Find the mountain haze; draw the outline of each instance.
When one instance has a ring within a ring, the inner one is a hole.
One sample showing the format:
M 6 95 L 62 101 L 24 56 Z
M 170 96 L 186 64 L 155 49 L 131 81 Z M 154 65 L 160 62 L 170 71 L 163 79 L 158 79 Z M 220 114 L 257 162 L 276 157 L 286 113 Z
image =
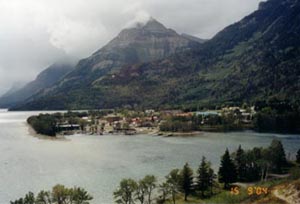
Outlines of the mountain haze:
M 10 91 L 0 97 L 0 107 L 3 108 L 8 108 L 13 106 L 23 101 L 32 96 L 40 91 L 45 88 L 51 87 L 53 85 L 62 78 L 63 78 L 65 74 L 69 72 L 73 69 L 73 65 L 69 63 L 55 63 L 47 68 L 39 74 L 36 78 L 36 79 L 31 82 L 30 82 L 24 86 L 14 90 L 15 91 Z
M 178 34 L 174 30 L 166 28 L 163 24 L 152 18 L 144 24 L 138 23 L 135 27 L 124 29 L 113 39 L 109 43 L 89 57 L 80 61 L 74 70 L 65 76 L 61 81 L 51 88 L 47 89 L 31 98 L 29 101 L 34 100 L 28 104 L 36 104 L 32 109 L 45 109 L 70 108 L 92 108 L 97 102 L 99 95 L 97 85 L 105 76 L 109 75 L 111 76 L 117 73 L 122 69 L 127 66 L 159 60 L 170 56 L 175 53 L 183 52 L 199 46 L 200 44 L 197 40 L 189 39 Z M 35 99 L 40 99 L 51 95 L 51 103 L 43 102 L 35 103 Z M 46 107 L 38 107 L 43 104 L 47 104 Z M 77 103 L 83 104 L 79 107 Z
M 225 103 L 239 103 L 276 98 L 281 100 L 300 101 L 300 5 L 299 0 L 269 0 L 260 4 L 258 10 L 247 16 L 240 21 L 227 27 L 210 40 L 202 44 L 182 40 L 180 36 L 171 30 L 164 29 L 164 36 L 168 36 L 168 43 L 172 42 L 172 46 L 162 47 L 171 52 L 161 51 L 162 41 L 155 46 L 151 37 L 147 37 L 147 28 L 151 29 L 151 35 L 161 36 L 162 27 L 160 23 L 133 29 L 122 31 L 118 37 L 113 40 L 105 47 L 94 54 L 90 58 L 83 60 L 78 64 L 76 69 L 63 79 L 64 83 L 55 86 L 46 94 L 40 95 L 29 103 L 16 107 L 21 109 L 90 108 L 111 108 L 125 106 L 134 106 L 159 108 L 175 107 L 179 105 L 189 106 L 208 105 L 219 105 Z M 136 39 L 143 39 L 142 44 Z M 150 39 L 151 46 L 147 46 Z

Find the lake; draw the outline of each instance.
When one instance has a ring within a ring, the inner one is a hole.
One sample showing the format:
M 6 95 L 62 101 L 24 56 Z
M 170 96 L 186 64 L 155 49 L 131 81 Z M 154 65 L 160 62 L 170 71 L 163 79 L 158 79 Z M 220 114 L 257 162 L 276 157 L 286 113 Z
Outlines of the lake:
M 237 149 L 240 143 L 245 150 L 257 146 L 267 147 L 273 138 L 281 139 L 286 150 L 286 154 L 294 158 L 297 151 L 300 147 L 300 135 L 263 134 L 251 132 L 219 133 L 204 133 L 195 137 L 167 137 L 142 135 L 134 136 L 92 136 L 76 135 L 67 137 L 65 141 L 42 139 L 30 135 L 25 120 L 31 115 L 38 114 L 38 112 L 7 112 L 0 109 L 0 203 L 7 204 L 11 200 L 19 198 L 29 191 L 36 192 L 43 189 L 48 191 L 53 186 L 59 183 L 69 187 L 78 186 L 85 188 L 88 192 L 94 196 L 93 204 L 112 203 L 113 199 L 112 194 L 122 178 L 133 178 L 138 179 L 147 174 L 153 174 L 162 179 L 172 168 L 181 168 L 187 161 L 195 170 L 199 164 L 203 155 L 212 162 L 214 168 L 217 169 L 220 161 L 220 157 L 227 147 L 232 151 Z

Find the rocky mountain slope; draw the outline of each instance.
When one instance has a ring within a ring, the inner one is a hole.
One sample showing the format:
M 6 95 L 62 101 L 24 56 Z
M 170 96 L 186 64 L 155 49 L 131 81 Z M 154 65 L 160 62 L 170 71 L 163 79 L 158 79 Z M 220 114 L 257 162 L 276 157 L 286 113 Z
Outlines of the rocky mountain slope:
M 58 81 L 65 76 L 65 74 L 69 72 L 73 69 L 73 65 L 72 65 L 68 63 L 57 63 L 50 66 L 39 74 L 36 78 L 36 79 L 22 87 L 18 88 L 17 90 L 11 91 L 8 92 L 1 97 L 0 98 L 0 107 L 3 108 L 9 108 L 23 101 L 32 96 L 40 91 L 45 88 L 48 88 L 52 86 Z
M 122 66 L 116 66 L 121 60 L 112 56 L 111 61 L 101 61 L 100 67 L 96 65 L 100 63 L 97 59 L 103 57 L 100 50 L 87 60 L 82 60 L 75 71 L 68 75 L 63 81 L 68 81 L 55 87 L 47 94 L 41 96 L 30 102 L 15 108 L 27 109 L 78 108 L 110 108 L 124 106 L 138 106 L 143 107 L 166 108 L 180 106 L 198 106 L 219 105 L 225 103 L 233 103 L 252 102 L 274 98 L 282 100 L 299 101 L 300 97 L 300 4 L 299 0 L 270 0 L 260 3 L 259 9 L 240 21 L 227 27 L 210 40 L 199 46 L 189 46 L 193 49 L 185 49 L 170 56 L 164 55 L 162 59 L 153 61 L 156 52 L 152 51 L 145 55 L 129 54 L 132 63 Z M 114 43 L 128 47 L 121 37 L 113 40 L 107 49 L 112 48 Z M 85 76 L 92 75 L 88 83 L 80 83 L 81 79 L 86 82 L 86 77 L 82 78 L 75 76 Z M 130 36 L 127 31 L 121 35 Z M 132 53 L 130 48 L 126 53 Z M 112 65 L 118 69 L 111 69 Z M 147 59 L 142 56 L 149 56 Z
M 229 26 L 198 48 L 191 51 L 175 55 L 164 60 L 131 67 L 124 69 L 111 80 L 109 76 L 98 84 L 99 90 L 112 90 L 103 94 L 106 100 L 103 105 L 115 104 L 118 106 L 122 104 L 136 104 L 147 107 L 165 107 L 181 105 L 197 107 L 199 105 L 203 106 L 218 105 L 225 103 L 235 103 L 252 102 L 274 98 L 282 100 L 298 101 L 300 97 L 300 37 L 300 27 L 299 23 L 300 15 L 300 4 L 298 0 L 270 0 L 260 4 L 259 9 L 235 24 Z
M 139 23 L 135 27 L 122 30 L 119 34 L 105 46 L 89 57 L 80 61 L 74 70 L 67 75 L 58 83 L 50 89 L 46 89 L 42 92 L 32 97 L 30 104 L 35 104 L 32 108 L 52 109 L 63 108 L 80 108 L 92 108 L 97 102 L 97 98 L 100 93 L 94 92 L 93 88 L 103 77 L 117 73 L 126 66 L 154 61 L 168 57 L 175 53 L 187 51 L 200 45 L 197 38 L 191 39 L 182 36 L 178 34 L 173 30 L 167 28 L 156 20 L 152 18 L 144 24 Z M 50 95 L 52 96 L 48 99 L 52 102 L 43 102 L 45 96 L 46 98 Z M 35 99 L 42 99 L 42 101 L 35 103 Z M 43 103 L 47 107 L 40 107 Z

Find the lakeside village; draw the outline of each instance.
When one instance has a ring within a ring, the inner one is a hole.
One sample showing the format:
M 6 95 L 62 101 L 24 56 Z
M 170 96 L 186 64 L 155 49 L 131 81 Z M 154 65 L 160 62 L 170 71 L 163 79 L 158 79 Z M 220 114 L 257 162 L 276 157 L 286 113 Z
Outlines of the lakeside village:
M 300 133 L 300 113 L 299 108 L 295 109 L 286 105 L 272 105 L 268 104 L 263 106 L 251 106 L 243 105 L 242 107 L 234 106 L 229 106 L 214 110 L 193 111 L 173 110 L 163 110 L 157 111 L 152 109 L 143 111 L 139 110 L 117 109 L 119 110 L 103 110 L 83 111 L 73 112 L 69 111 L 64 113 L 44 114 L 29 117 L 27 121 L 37 133 L 50 136 L 80 134 L 92 135 L 115 134 L 123 134 L 127 135 L 140 134 L 147 134 L 168 136 L 179 135 L 192 135 L 197 134 L 201 131 L 220 132 L 232 131 L 253 130 L 259 132 Z
M 185 112 L 181 110 L 170 110 L 156 111 L 151 109 L 143 111 L 121 110 L 123 111 L 111 110 L 100 110 L 73 112 L 69 111 L 65 113 L 42 114 L 28 118 L 28 123 L 34 128 L 37 133 L 53 136 L 57 134 L 62 135 L 83 134 L 92 135 L 115 134 L 123 134 L 127 135 L 142 134 L 151 134 L 171 136 L 176 133 L 183 134 L 194 134 L 199 131 L 222 131 L 238 129 L 251 129 L 255 113 L 254 106 L 248 109 L 244 109 L 239 107 L 229 107 L 219 110 L 214 110 L 190 112 Z

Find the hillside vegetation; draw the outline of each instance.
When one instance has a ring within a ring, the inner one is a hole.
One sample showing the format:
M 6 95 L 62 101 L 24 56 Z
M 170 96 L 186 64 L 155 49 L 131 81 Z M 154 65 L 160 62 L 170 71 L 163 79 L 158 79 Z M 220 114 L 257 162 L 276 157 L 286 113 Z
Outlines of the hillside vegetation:
M 227 103 L 239 104 L 244 102 L 253 103 L 259 100 L 266 100 L 270 99 L 287 100 L 293 103 L 299 101 L 300 93 L 300 23 L 300 2 L 296 0 L 270 0 L 260 3 L 259 9 L 240 21 L 227 27 L 210 40 L 202 44 L 194 44 L 187 49 L 183 49 L 170 56 L 164 55 L 162 59 L 150 60 L 127 61 L 114 69 L 102 69 L 108 66 L 102 63 L 98 64 L 97 71 L 92 70 L 98 58 L 103 58 L 101 52 L 91 58 L 82 61 L 78 64 L 76 69 L 63 79 L 63 83 L 58 84 L 45 93 L 37 96 L 27 103 L 15 107 L 14 109 L 75 109 L 129 107 L 151 107 L 156 108 L 209 106 Z M 139 47 L 130 44 L 130 49 L 126 51 L 128 59 L 140 59 L 132 56 L 141 56 Z M 159 30 L 158 34 L 155 26 L 155 35 L 166 35 L 169 43 L 170 30 Z M 172 43 L 184 42 L 176 38 Z M 114 54 L 116 48 L 110 46 Z M 147 38 L 139 34 L 140 39 Z M 130 32 L 127 36 L 132 37 Z

